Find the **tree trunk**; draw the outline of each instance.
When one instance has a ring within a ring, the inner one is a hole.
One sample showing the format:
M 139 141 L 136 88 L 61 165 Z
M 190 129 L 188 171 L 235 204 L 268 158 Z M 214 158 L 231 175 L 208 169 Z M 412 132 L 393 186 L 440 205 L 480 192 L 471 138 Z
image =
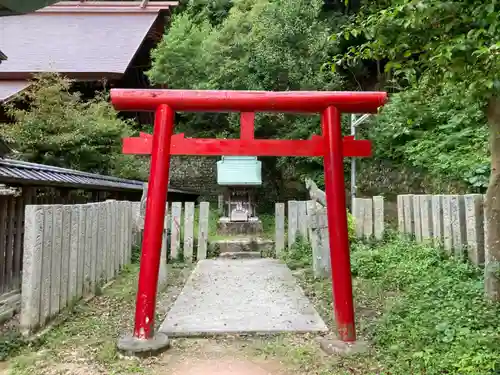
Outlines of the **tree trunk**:
M 485 201 L 485 215 L 487 236 L 485 246 L 486 250 L 485 259 L 485 293 L 488 298 L 495 301 L 500 301 L 500 202 L 500 97 L 495 97 L 490 100 L 488 104 L 488 121 L 490 129 L 491 174 Z

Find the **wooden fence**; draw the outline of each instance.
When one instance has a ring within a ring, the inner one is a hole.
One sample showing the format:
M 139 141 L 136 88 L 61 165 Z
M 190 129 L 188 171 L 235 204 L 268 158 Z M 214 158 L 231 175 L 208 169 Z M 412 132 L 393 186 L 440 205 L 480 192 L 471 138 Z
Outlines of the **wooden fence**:
M 384 197 L 380 196 L 375 196 L 371 198 L 354 198 L 354 205 L 352 214 L 354 221 L 356 239 L 373 239 L 380 240 L 383 238 L 385 229 L 384 210 Z
M 24 231 L 25 226 L 24 219 L 26 206 L 32 204 L 68 204 L 85 203 L 104 199 L 105 193 L 97 192 L 78 195 L 78 191 L 65 191 L 49 187 L 32 187 L 28 186 L 18 187 L 6 187 L 0 184 L 0 323 L 8 319 L 20 310 L 22 269 L 23 265 Z
M 130 264 L 133 246 L 140 246 L 144 221 L 141 213 L 140 202 L 114 201 L 76 205 L 27 205 L 25 211 L 25 224 L 20 323 L 23 334 L 28 335 L 44 326 L 62 310 L 84 297 L 94 295 L 99 288 L 116 277 L 125 264 Z M 195 259 L 203 259 L 207 257 L 207 247 L 209 224 L 209 203 L 201 202 L 197 211 L 193 202 L 174 202 L 165 216 L 164 236 L 162 248 L 162 260 L 160 270 L 159 283 L 165 282 L 167 257 L 174 260 L 182 253 L 185 261 L 191 262 Z M 168 232 L 171 241 L 166 241 Z M 193 254 L 195 244 L 197 252 Z
M 32 197 L 28 196 L 17 196 L 13 194 L 0 195 L 0 295 L 6 293 L 19 291 L 21 284 L 22 251 L 23 235 L 24 209 L 26 203 L 30 201 Z
M 313 255 L 313 269 L 315 277 L 327 277 L 331 272 L 327 219 L 325 207 L 319 202 L 314 200 L 307 201 L 288 201 L 286 207 L 284 203 L 276 203 L 275 208 L 275 241 L 276 257 L 280 257 L 286 246 L 289 250 L 295 244 L 299 236 L 304 240 L 311 244 Z
M 475 266 L 483 266 L 485 261 L 485 239 L 487 235 L 484 216 L 484 196 L 480 194 L 456 195 L 420 195 L 409 194 L 397 196 L 398 233 L 408 238 L 412 238 L 417 242 L 430 244 L 434 246 L 443 248 L 447 253 L 458 258 L 468 258 Z M 367 238 L 373 236 L 377 239 L 381 239 L 383 235 L 384 217 L 384 202 L 382 197 L 374 197 L 370 199 L 356 199 L 353 211 L 356 227 L 357 237 Z
M 467 259 L 476 266 L 483 266 L 488 257 L 486 243 L 487 233 L 484 206 L 484 195 L 478 194 L 456 195 L 420 195 L 409 194 L 397 196 L 398 232 L 404 237 L 413 239 L 419 243 L 426 243 L 439 248 L 458 259 Z M 316 188 L 316 193 L 311 194 L 312 201 L 289 201 L 286 208 L 284 203 L 276 203 L 276 250 L 278 255 L 286 247 L 294 243 L 298 232 L 310 242 L 313 249 L 313 267 L 316 277 L 328 276 L 330 272 L 328 233 L 328 228 L 324 204 L 324 193 Z M 384 197 L 377 196 L 370 198 L 355 198 L 352 216 L 353 214 L 356 238 L 382 240 L 385 229 Z M 318 198 L 317 193 L 323 194 L 323 198 Z

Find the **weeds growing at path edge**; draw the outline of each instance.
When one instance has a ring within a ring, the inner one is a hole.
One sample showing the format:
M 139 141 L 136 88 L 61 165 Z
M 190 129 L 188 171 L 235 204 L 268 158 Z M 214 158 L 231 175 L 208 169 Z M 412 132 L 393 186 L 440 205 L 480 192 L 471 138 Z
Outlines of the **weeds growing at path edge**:
M 10 359 L 9 374 L 16 375 L 103 374 L 151 374 L 149 361 L 124 360 L 117 354 L 116 343 L 118 337 L 131 331 L 132 329 L 139 264 L 133 264 L 125 267 L 114 283 L 101 294 L 87 303 L 83 302 L 75 305 L 71 311 L 65 311 L 66 321 L 52 329 L 36 342 L 26 343 L 19 348 L 10 351 Z M 181 287 L 190 269 L 177 265 L 170 265 L 168 271 L 168 287 Z M 164 313 L 161 309 L 157 309 L 156 323 L 160 324 Z M 160 305 L 166 302 L 162 293 Z
M 500 305 L 484 300 L 482 272 L 470 265 L 446 258 L 439 250 L 412 242 L 394 239 L 380 245 L 353 244 L 351 255 L 358 330 L 372 344 L 373 350 L 363 358 L 373 365 L 376 361 L 383 369 L 375 372 L 359 369 L 367 364 L 362 358 L 346 363 L 346 373 L 377 374 L 426 374 L 489 375 L 500 374 Z M 331 322 L 331 285 L 329 281 L 313 281 L 310 272 L 305 272 L 301 277 L 305 291 L 317 303 L 321 314 Z M 311 250 L 302 244 L 294 247 L 284 260 L 293 260 L 295 268 L 299 259 L 304 259 L 303 266 L 308 267 L 310 263 L 305 253 Z M 330 373 L 339 373 L 338 361 Z

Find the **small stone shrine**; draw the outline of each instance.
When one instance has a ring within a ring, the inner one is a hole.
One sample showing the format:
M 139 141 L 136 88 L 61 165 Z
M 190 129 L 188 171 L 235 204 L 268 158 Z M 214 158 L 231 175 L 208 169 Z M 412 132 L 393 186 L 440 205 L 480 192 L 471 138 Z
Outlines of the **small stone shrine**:
M 223 156 L 221 160 L 217 162 L 217 180 L 218 184 L 225 187 L 225 191 L 220 197 L 222 216 L 219 220 L 218 225 L 218 235 L 257 235 L 262 233 L 262 222 L 257 218 L 256 208 L 255 193 L 257 188 L 262 185 L 261 170 L 261 162 L 257 160 L 257 157 L 239 156 Z

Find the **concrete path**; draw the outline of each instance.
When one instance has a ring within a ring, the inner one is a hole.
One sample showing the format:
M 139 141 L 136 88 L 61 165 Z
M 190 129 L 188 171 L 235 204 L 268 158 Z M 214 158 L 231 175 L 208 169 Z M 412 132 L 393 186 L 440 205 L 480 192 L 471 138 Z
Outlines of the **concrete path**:
M 197 265 L 160 328 L 160 332 L 179 337 L 236 334 L 266 334 L 284 332 L 324 332 L 328 330 L 325 324 L 310 302 L 304 295 L 288 267 L 279 261 L 272 259 L 243 259 L 237 260 L 216 259 L 199 261 Z

